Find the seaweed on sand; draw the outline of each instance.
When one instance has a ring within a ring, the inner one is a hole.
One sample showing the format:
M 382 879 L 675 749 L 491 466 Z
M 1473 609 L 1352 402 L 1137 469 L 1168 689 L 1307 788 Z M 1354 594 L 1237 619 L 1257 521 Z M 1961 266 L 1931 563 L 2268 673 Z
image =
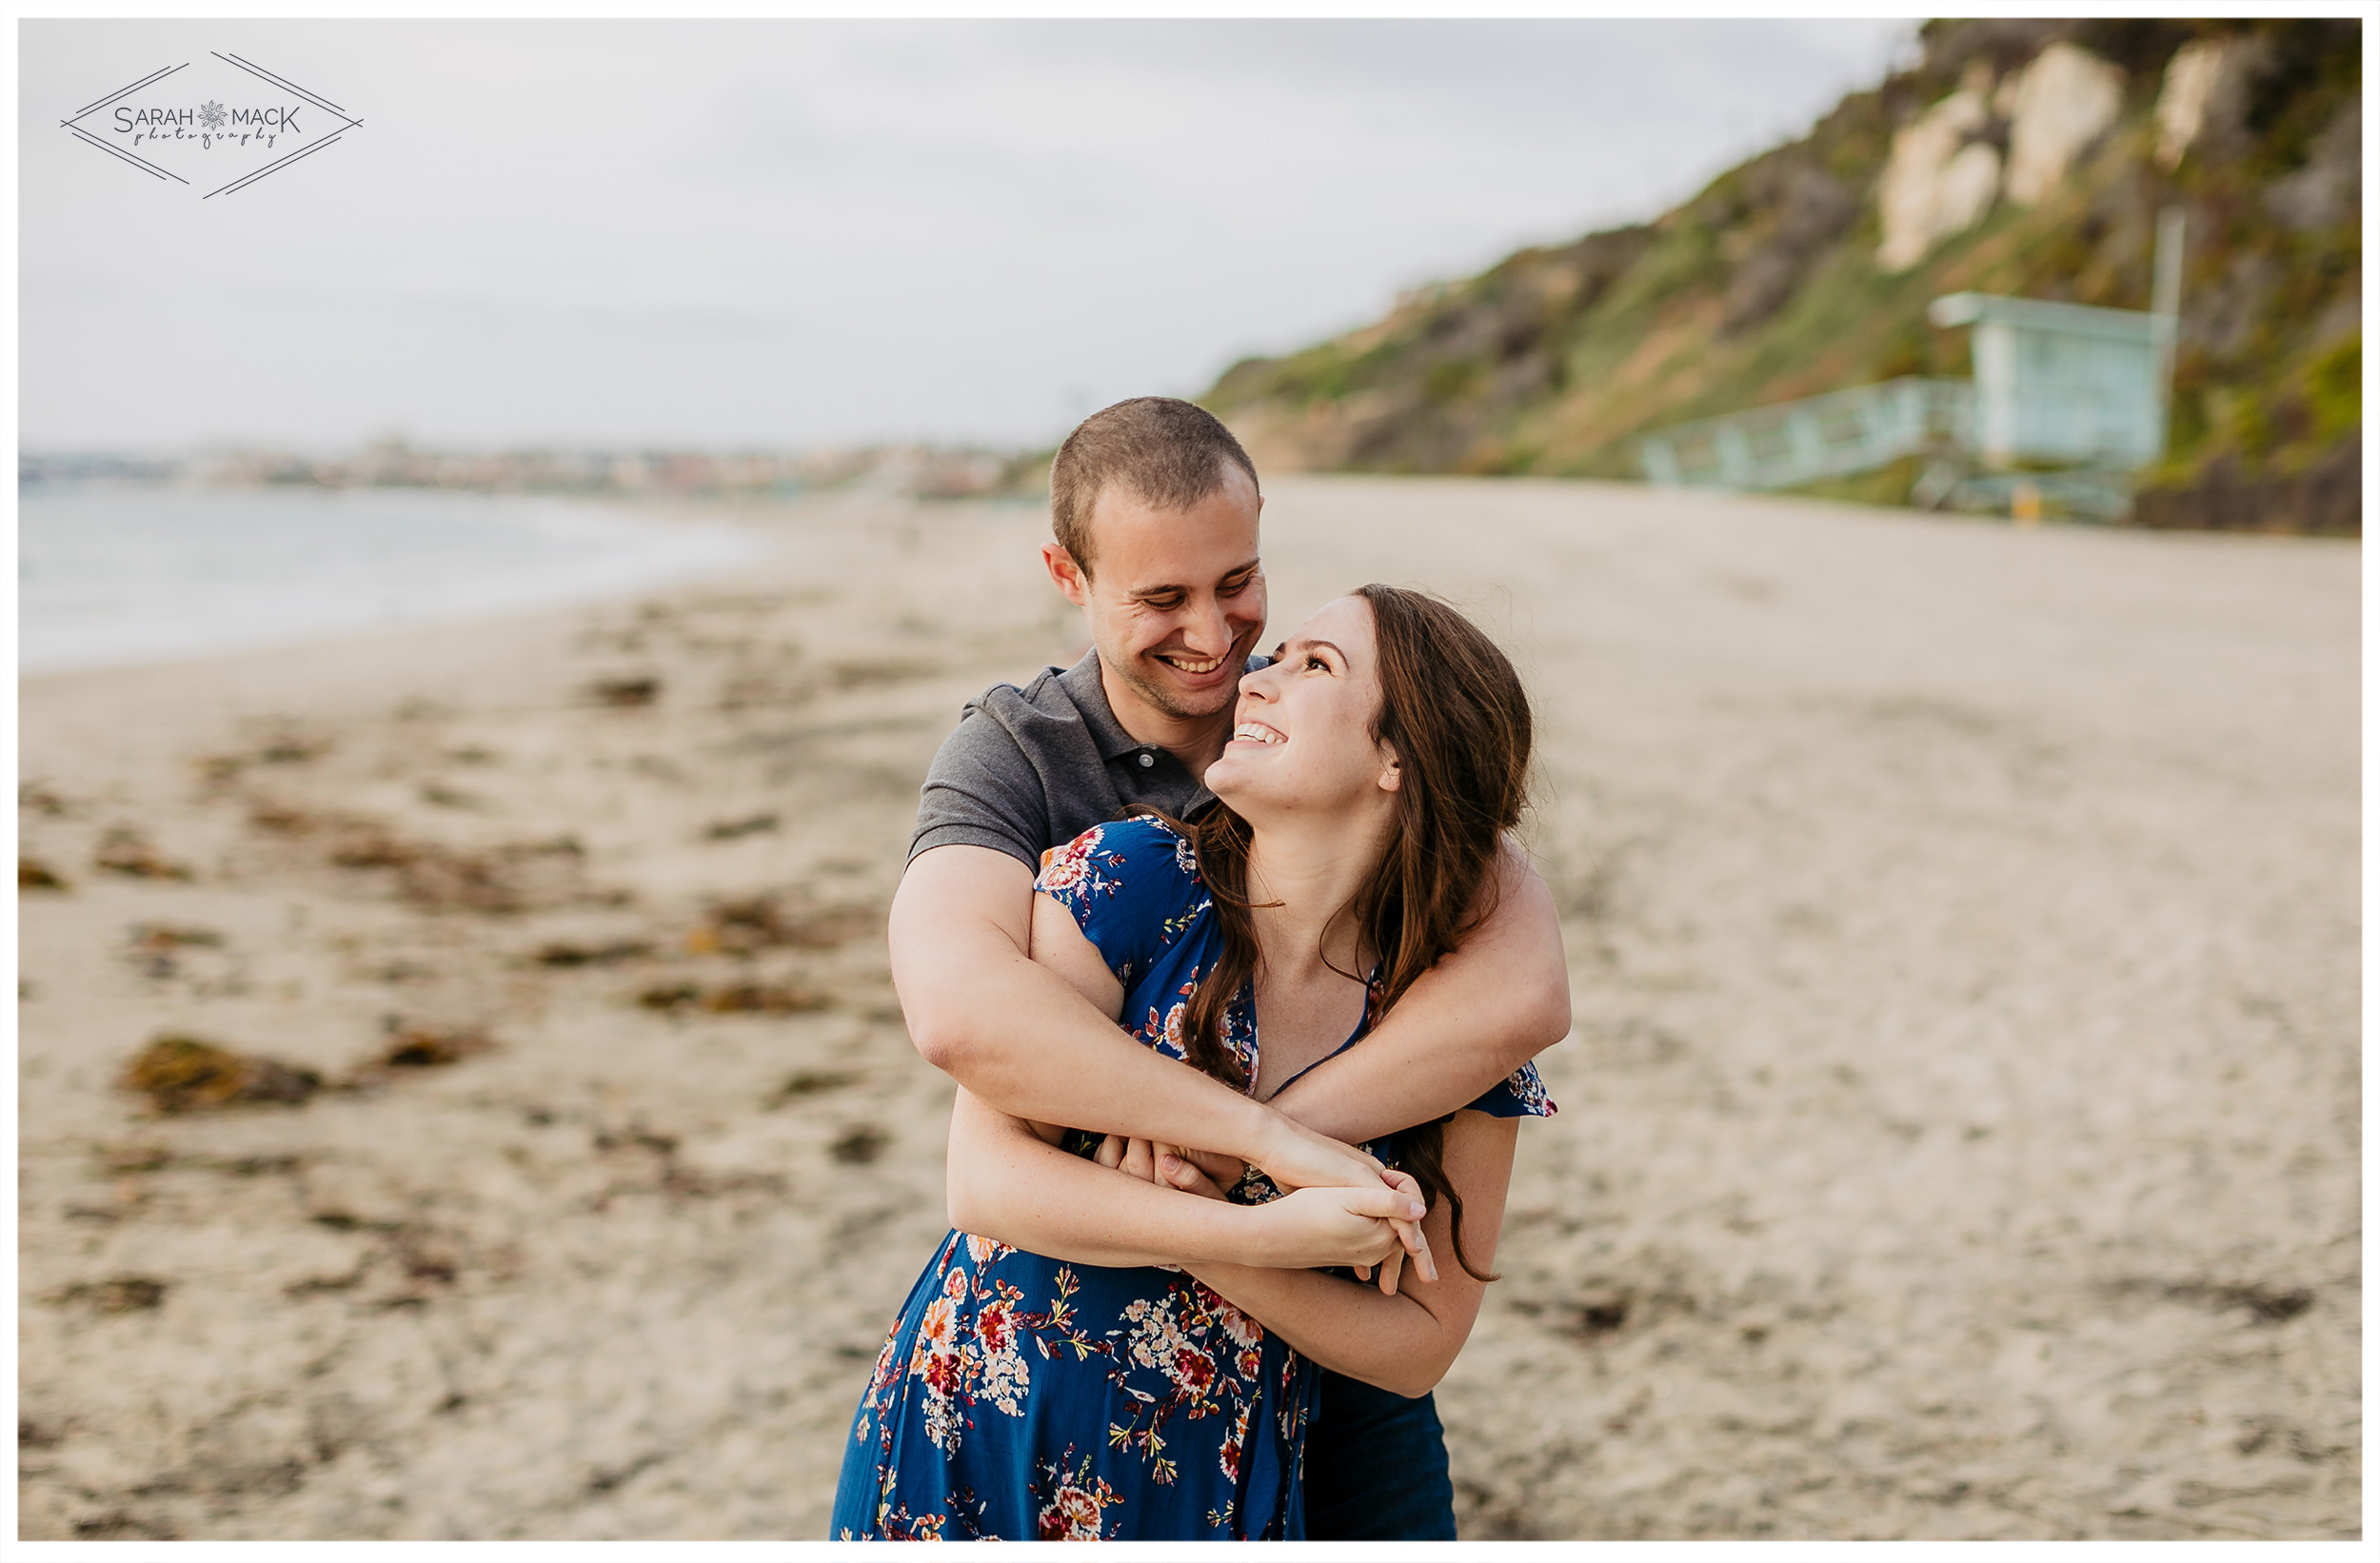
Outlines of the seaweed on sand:
M 130 1061 L 122 1079 L 126 1088 L 147 1096 L 159 1113 L 178 1114 L 252 1104 L 302 1104 L 323 1086 L 317 1072 L 262 1057 L 244 1055 L 195 1037 L 175 1034 L 159 1037 Z
M 188 881 L 194 877 L 189 867 L 161 858 L 143 834 L 133 828 L 121 826 L 109 830 L 94 854 L 93 864 L 98 869 L 133 878 L 161 879 Z
M 766 894 L 714 903 L 702 924 L 687 936 L 687 949 L 696 954 L 724 953 L 744 957 L 768 948 L 829 949 L 844 944 L 880 925 L 882 915 L 870 906 L 836 905 L 804 912 L 789 912 L 777 897 Z
M 578 899 L 577 871 L 585 851 L 575 837 L 565 835 L 545 841 L 506 842 L 476 850 L 402 838 L 382 821 L 359 816 L 319 813 L 290 804 L 259 800 L 250 809 L 250 827 L 271 834 L 322 841 L 325 860 L 335 867 L 357 872 L 390 871 L 399 898 L 426 911 L 467 910 L 492 914 L 516 914 L 541 902 Z
M 705 990 L 691 981 L 651 985 L 637 995 L 637 1001 L 642 1007 L 672 1014 L 691 1010 L 708 1014 L 753 1014 L 781 1015 L 811 1012 L 831 1007 L 831 995 L 797 984 L 735 983 Z
M 487 1050 L 493 1045 L 485 1032 L 477 1028 L 446 1028 L 399 1023 L 391 1026 L 389 1039 L 376 1062 L 378 1067 L 387 1069 L 417 1069 L 447 1066 Z

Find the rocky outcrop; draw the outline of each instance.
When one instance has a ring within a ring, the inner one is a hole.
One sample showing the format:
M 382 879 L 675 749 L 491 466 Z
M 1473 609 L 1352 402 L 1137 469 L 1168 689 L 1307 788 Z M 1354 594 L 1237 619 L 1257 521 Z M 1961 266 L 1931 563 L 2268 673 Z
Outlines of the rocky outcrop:
M 2225 40 L 2210 40 L 2184 45 L 2168 65 L 2155 113 L 2159 136 L 2155 154 L 2158 165 L 2169 172 L 2175 169 L 2206 123 L 2208 106 L 2235 46 Z
M 2005 192 L 2010 199 L 2023 205 L 2035 205 L 2057 187 L 2079 157 L 2114 123 L 2123 102 L 2123 72 L 2070 42 L 2053 43 L 2002 87 L 1997 98 L 2010 122 Z
M 2020 205 L 2034 205 L 2057 188 L 2076 162 L 2113 123 L 2123 105 L 2123 71 L 2070 42 L 2057 41 L 1993 88 L 1991 66 L 1981 58 L 1969 62 L 1962 85 L 1897 132 L 1875 195 L 1882 233 L 1875 263 L 1886 273 L 1905 271 L 1920 263 L 1939 243 L 1967 230 L 1986 216 L 2000 194 Z
M 1989 138 L 1994 120 L 1985 90 L 1989 81 L 1971 72 L 1970 83 L 1942 100 L 1894 135 L 1891 153 L 1876 188 L 1882 234 L 1875 264 L 1886 272 L 1905 271 L 1915 266 L 1942 240 L 1963 231 L 1986 215 L 1999 190 L 2001 156 Z

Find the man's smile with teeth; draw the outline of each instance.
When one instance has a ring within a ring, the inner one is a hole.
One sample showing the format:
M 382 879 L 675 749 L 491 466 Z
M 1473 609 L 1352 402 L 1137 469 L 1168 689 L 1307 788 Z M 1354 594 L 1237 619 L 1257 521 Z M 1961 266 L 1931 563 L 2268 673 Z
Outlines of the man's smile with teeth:
M 1158 660 L 1185 673 L 1203 675 L 1212 672 L 1221 665 L 1224 659 L 1220 656 L 1201 659 L 1194 658 L 1182 653 L 1157 653 Z
M 1276 744 L 1286 742 L 1284 737 L 1275 730 L 1259 722 L 1251 721 L 1241 722 L 1234 729 L 1234 741 L 1246 741 L 1268 744 Z

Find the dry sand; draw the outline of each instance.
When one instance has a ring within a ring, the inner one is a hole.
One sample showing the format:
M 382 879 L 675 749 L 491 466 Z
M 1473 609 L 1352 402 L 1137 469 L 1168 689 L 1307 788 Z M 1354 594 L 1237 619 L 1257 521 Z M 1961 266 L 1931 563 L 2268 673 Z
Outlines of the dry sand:
M 1562 1115 L 1525 1130 L 1498 1283 L 1441 1396 L 1466 1536 L 2354 1536 L 2360 1518 L 2357 550 L 2353 544 L 2009 527 L 1827 506 L 1535 483 L 1299 480 L 1278 483 L 1266 520 L 1276 628 L 1366 578 L 1438 585 L 1475 607 L 1518 655 L 1539 700 L 1544 789 L 1534 846 L 1566 913 L 1577 1029 L 1543 1061 Z M 970 693 L 1077 653 L 1080 626 L 1037 575 L 1033 508 L 843 500 L 746 515 L 787 541 L 777 564 L 640 603 L 163 668 L 36 679 L 22 686 L 23 848 L 71 887 L 21 893 L 21 1529 L 26 1537 L 711 1537 L 822 1534 L 846 1420 L 883 1331 L 940 1234 L 944 1082 L 908 1049 L 880 934 L 922 767 Z M 160 1116 L 118 1082 L 153 1037 L 178 1031 L 319 1073 L 311 1100 Z M 446 1065 L 378 1062 L 422 1033 L 466 1039 Z

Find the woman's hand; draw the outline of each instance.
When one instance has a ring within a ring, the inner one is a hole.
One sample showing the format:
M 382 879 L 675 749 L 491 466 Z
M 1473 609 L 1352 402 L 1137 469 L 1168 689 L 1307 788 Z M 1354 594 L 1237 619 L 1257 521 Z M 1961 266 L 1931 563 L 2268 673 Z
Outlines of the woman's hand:
M 1191 1150 L 1111 1134 L 1105 1137 L 1095 1157 L 1100 1165 L 1221 1201 L 1245 1174 L 1247 1164 L 1224 1154 Z
M 1273 1212 L 1299 1195 L 1317 1196 L 1295 1207 L 1295 1218 L 1282 1217 L 1286 1235 L 1279 1237 L 1292 1245 L 1361 1239 L 1342 1257 L 1295 1261 L 1262 1260 L 1271 1267 L 1306 1268 L 1349 1265 L 1367 1282 L 1378 1265 L 1378 1283 L 1384 1295 L 1394 1296 L 1408 1253 L 1423 1280 L 1436 1281 L 1438 1273 L 1419 1221 L 1426 1209 L 1418 1184 L 1407 1173 L 1383 1169 L 1378 1189 L 1326 1187 L 1299 1190 L 1259 1208 Z M 1224 1199 L 1224 1190 L 1202 1164 L 1217 1161 L 1234 1167 L 1234 1159 L 1113 1135 L 1105 1137 L 1095 1157 L 1101 1165 L 1209 1198 Z M 1395 1240 L 1386 1250 L 1372 1252 L 1371 1232 L 1346 1223 L 1357 1210 L 1384 1224 Z
M 1297 1190 L 1251 1210 L 1259 1224 L 1259 1262 L 1271 1268 L 1304 1269 L 1353 1266 L 1368 1268 L 1403 1250 L 1393 1219 L 1418 1219 L 1422 1208 L 1420 1201 L 1405 1192 L 1383 1187 L 1368 1190 L 1325 1187 Z

